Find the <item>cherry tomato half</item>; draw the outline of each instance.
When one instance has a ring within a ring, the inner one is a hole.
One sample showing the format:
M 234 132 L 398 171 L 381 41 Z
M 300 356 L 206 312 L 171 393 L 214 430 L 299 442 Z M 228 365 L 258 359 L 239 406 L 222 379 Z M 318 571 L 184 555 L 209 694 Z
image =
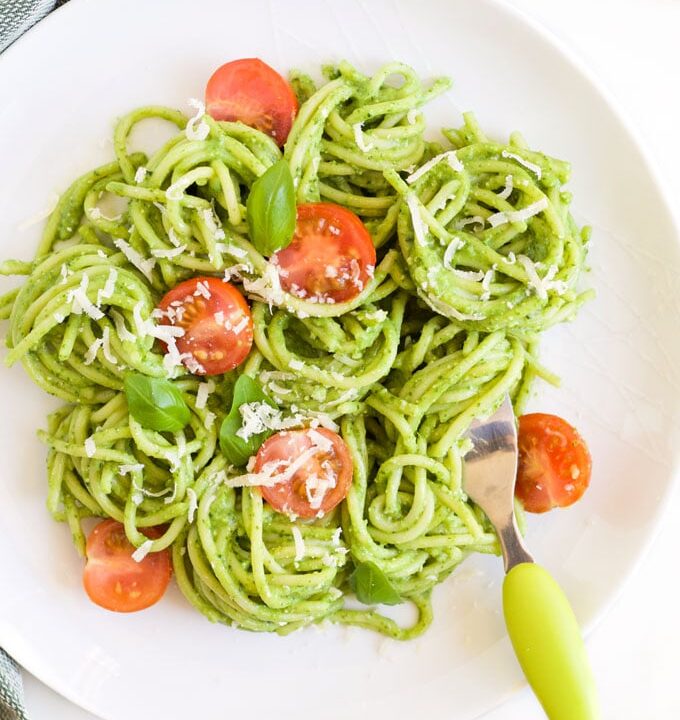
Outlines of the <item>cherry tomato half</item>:
M 335 508 L 346 496 L 352 481 L 353 467 L 348 448 L 339 435 L 325 428 L 282 431 L 272 436 L 263 443 L 256 456 L 254 471 L 275 474 L 283 473 L 306 453 L 310 454 L 288 480 L 269 486 L 260 486 L 264 498 L 276 511 L 305 518 L 320 517 Z M 313 453 L 307 453 L 313 448 Z
M 297 222 L 293 240 L 286 248 L 276 253 L 274 257 L 279 269 L 279 274 L 282 287 L 291 294 L 320 302 L 336 303 L 350 301 L 358 295 L 373 276 L 376 260 L 376 253 L 369 232 L 358 217 L 349 210 L 332 203 L 313 203 L 299 205 L 297 209 Z
M 88 536 L 86 547 L 87 562 L 83 573 L 83 584 L 88 595 L 93 602 L 105 609 L 117 612 L 133 612 L 145 609 L 159 601 L 167 589 L 171 576 L 171 562 L 168 550 L 148 554 L 138 563 L 131 557 L 135 549 L 126 537 L 123 525 L 115 520 L 108 519 L 99 523 Z M 144 533 L 151 538 L 157 538 L 162 534 L 160 530 L 149 527 Z
M 586 443 L 574 427 L 558 416 L 540 413 L 522 415 L 519 420 L 519 464 L 515 493 L 528 512 L 543 513 L 555 507 L 566 507 L 580 499 L 590 483 L 592 461 Z
M 178 352 L 191 355 L 191 359 L 182 359 L 186 366 L 195 374 L 206 375 L 221 374 L 233 369 L 244 361 L 251 349 L 253 340 L 253 324 L 249 307 L 243 295 L 232 285 L 216 278 L 205 276 L 192 278 L 181 283 L 168 292 L 159 303 L 159 307 L 165 314 L 160 323 L 180 327 L 186 332 L 176 340 Z
M 206 89 L 206 105 L 208 114 L 217 120 L 240 121 L 269 135 L 281 146 L 285 143 L 298 108 L 297 100 L 291 87 L 281 75 L 257 57 L 228 62 L 217 69 L 209 79 Z

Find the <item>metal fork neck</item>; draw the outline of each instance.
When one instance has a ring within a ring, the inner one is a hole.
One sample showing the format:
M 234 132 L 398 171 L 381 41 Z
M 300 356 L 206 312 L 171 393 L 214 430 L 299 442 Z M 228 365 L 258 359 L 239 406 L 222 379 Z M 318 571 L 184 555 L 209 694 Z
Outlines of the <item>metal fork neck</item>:
M 504 563 L 505 573 L 509 572 L 514 566 L 523 563 L 533 563 L 534 559 L 525 546 L 518 528 L 516 522 L 514 513 L 511 513 L 504 521 L 496 524 L 497 531 L 501 547 Z

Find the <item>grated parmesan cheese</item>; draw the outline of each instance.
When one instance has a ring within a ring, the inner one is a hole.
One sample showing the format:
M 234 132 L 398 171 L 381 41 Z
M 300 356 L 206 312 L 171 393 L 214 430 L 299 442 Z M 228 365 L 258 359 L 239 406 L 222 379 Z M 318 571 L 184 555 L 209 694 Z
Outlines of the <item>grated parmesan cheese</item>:
M 146 259 L 138 252 L 131 247 L 129 243 L 121 239 L 115 239 L 113 243 L 123 254 L 131 264 L 139 270 L 150 282 L 153 280 L 152 271 L 156 264 L 156 259 Z
M 139 563 L 146 557 L 150 550 L 153 544 L 153 540 L 146 540 L 133 552 L 131 557 L 135 562 Z
M 354 135 L 355 142 L 358 148 L 363 152 L 368 152 L 373 148 L 373 144 L 369 142 L 366 142 L 366 137 L 363 132 L 362 127 L 362 123 L 357 123 L 352 126 Z
M 558 294 L 562 294 L 566 289 L 565 282 L 554 279 L 558 269 L 556 265 L 551 265 L 544 278 L 540 277 L 537 270 L 538 264 L 533 262 L 530 258 L 525 255 L 518 255 L 517 259 L 524 268 L 528 277 L 528 285 L 535 291 L 537 296 L 543 300 L 548 300 L 548 291 L 553 290 Z
M 480 225 L 483 230 L 485 223 L 484 217 L 477 215 L 471 217 L 462 219 L 456 223 L 456 228 L 459 230 L 463 229 L 466 226 L 472 224 L 476 224 Z
M 482 280 L 485 276 L 485 273 L 482 271 L 468 271 L 456 269 L 455 268 L 450 271 L 465 280 L 478 281 Z
M 97 450 L 96 446 L 95 441 L 91 435 L 85 440 L 84 445 L 85 453 L 88 458 L 92 458 L 95 454 Z
M 87 274 L 83 274 L 80 285 L 67 293 L 67 301 L 72 302 L 71 313 L 79 315 L 85 312 L 92 320 L 98 320 L 104 317 L 104 313 L 95 305 L 91 302 L 87 295 L 87 291 L 89 283 L 89 278 Z
M 388 317 L 388 313 L 385 310 L 379 309 L 372 312 L 368 312 L 363 315 L 365 319 L 374 321 L 378 322 L 382 322 Z
M 242 475 L 226 478 L 223 482 L 230 487 L 242 487 L 261 486 L 270 487 L 289 480 L 317 454 L 318 448 L 310 447 L 299 455 L 294 461 L 276 460 L 265 464 L 260 473 L 248 472 Z M 278 472 L 281 468 L 285 468 L 282 472 Z M 254 461 L 254 456 L 250 459 Z M 252 467 L 250 462 L 248 467 Z
M 455 150 L 451 150 L 437 155 L 427 162 L 406 178 L 407 184 L 412 184 L 434 167 L 442 160 L 446 159 L 451 168 L 459 172 L 463 171 L 464 167 L 458 158 Z
M 298 526 L 292 526 L 291 530 L 293 536 L 295 548 L 295 562 L 299 562 L 304 558 L 306 551 L 305 543 L 300 530 Z
M 103 300 L 111 298 L 114 292 L 118 273 L 117 268 L 111 268 L 107 277 L 104 287 L 98 291 L 97 298 L 97 305 L 101 305 Z
M 198 508 L 197 496 L 195 490 L 192 488 L 187 488 L 187 496 L 189 500 L 187 520 L 188 519 L 189 524 L 193 522 L 196 512 Z
M 151 250 L 151 255 L 157 258 L 170 259 L 174 258 L 182 254 L 186 249 L 187 245 L 180 245 L 172 249 L 155 249 Z
M 142 184 L 146 178 L 147 174 L 147 168 L 143 166 L 139 166 L 136 171 L 134 176 L 134 180 L 136 184 Z
M 411 216 L 414 233 L 416 241 L 421 246 L 426 244 L 425 227 L 420 211 L 420 205 L 417 198 L 414 194 L 410 193 L 406 196 L 406 202 Z
M 166 193 L 166 198 L 171 201 L 181 201 L 183 197 L 185 187 L 181 180 L 179 180 L 172 184 L 167 188 Z
M 270 308 L 274 305 L 282 305 L 285 299 L 285 294 L 281 286 L 278 270 L 275 264 L 271 260 L 265 266 L 261 277 L 254 280 L 243 278 L 243 286 L 247 293 L 256 300 L 260 300 L 269 304 Z
M 447 247 L 444 254 L 443 259 L 443 263 L 444 267 L 450 270 L 454 269 L 451 264 L 454 255 L 457 250 L 464 246 L 464 242 L 458 238 L 453 238 Z
M 292 393 L 292 389 L 282 387 L 272 380 L 268 385 L 269 390 L 273 392 L 278 395 L 283 395 Z
M 499 194 L 498 192 L 498 197 L 505 200 L 509 198 L 514 188 L 513 185 L 513 179 L 511 175 L 507 175 L 505 179 L 505 186 L 503 190 Z
M 501 154 L 504 158 L 512 159 L 531 171 L 536 175 L 539 180 L 542 176 L 542 170 L 539 166 L 529 161 L 514 153 L 510 152 L 504 149 Z
M 214 381 L 208 380 L 209 381 L 200 383 L 196 395 L 196 401 L 195 406 L 199 409 L 205 409 L 209 395 L 214 391 L 215 387 Z
M 480 297 L 480 300 L 485 301 L 490 298 L 490 285 L 493 280 L 496 272 L 492 269 L 484 273 L 481 285 L 483 290 L 484 291 Z
M 123 316 L 116 310 L 111 309 L 110 314 L 113 319 L 117 334 L 121 341 L 135 342 L 138 338 L 127 329 Z
M 103 338 L 97 338 L 88 348 L 83 361 L 85 365 L 89 365 L 93 363 L 96 358 L 98 351 L 102 347 L 103 343 Z
M 123 476 L 129 473 L 140 471 L 144 470 L 144 465 L 141 463 L 137 463 L 133 464 L 122 464 L 118 466 L 119 474 Z
M 198 281 L 196 285 L 196 289 L 193 294 L 195 296 L 201 296 L 208 300 L 211 298 L 211 293 L 208 284 L 204 281 Z
M 506 223 L 519 222 L 524 222 L 547 208 L 549 203 L 546 196 L 520 210 L 512 211 L 505 211 L 492 214 L 487 220 L 492 227 L 496 227 Z
M 196 113 L 188 122 L 185 129 L 185 135 L 190 140 L 194 140 L 201 141 L 206 139 L 210 131 L 210 129 L 204 118 L 205 114 L 205 105 L 202 101 L 192 98 L 188 100 L 189 106 L 195 109 Z
M 110 330 L 108 326 L 105 326 L 102 332 L 102 352 L 105 359 L 110 363 L 114 365 L 118 365 L 116 357 L 113 354 L 111 350 L 110 343 Z

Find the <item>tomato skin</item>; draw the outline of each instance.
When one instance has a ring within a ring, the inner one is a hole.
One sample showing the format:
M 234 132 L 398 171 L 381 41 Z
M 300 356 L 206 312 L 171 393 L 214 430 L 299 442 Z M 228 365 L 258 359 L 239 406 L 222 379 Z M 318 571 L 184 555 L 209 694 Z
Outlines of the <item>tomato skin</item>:
M 83 585 L 92 602 L 107 610 L 125 613 L 146 609 L 160 600 L 167 588 L 171 577 L 171 563 L 169 550 L 149 554 L 138 563 L 131 557 L 135 549 L 126 537 L 123 524 L 109 518 L 100 523 L 88 535 L 86 549 L 87 561 L 83 575 Z M 159 537 L 163 532 L 157 528 L 148 528 L 143 531 L 146 536 L 153 539 Z
M 302 453 L 314 447 L 314 433 L 321 435 L 329 445 L 329 449 L 319 449 L 289 480 L 270 486 L 260 486 L 260 491 L 265 500 L 278 512 L 305 518 L 321 517 L 337 506 L 346 496 L 352 481 L 353 467 L 349 450 L 343 439 L 337 434 L 325 428 L 281 431 L 267 439 L 260 448 L 257 454 L 253 472 L 262 472 L 267 464 L 277 465 L 280 460 L 284 472 L 287 461 L 294 462 Z M 330 479 L 320 496 L 316 496 L 315 488 L 307 488 L 307 482 L 311 476 Z
M 376 251 L 368 231 L 357 215 L 342 207 L 332 203 L 309 203 L 298 206 L 296 228 L 292 242 L 274 255 L 283 289 L 296 296 L 323 302 L 337 303 L 350 301 L 360 293 L 373 276 L 376 260 Z
M 213 277 L 205 276 L 188 279 L 176 286 L 163 297 L 158 307 L 166 314 L 160 323 L 184 328 L 185 334 L 176 339 L 178 352 L 191 354 L 195 362 L 183 361 L 194 374 L 205 375 L 214 375 L 226 373 L 241 364 L 249 354 L 253 341 L 253 324 L 249 306 L 242 294 L 231 284 Z
M 589 485 L 592 468 L 592 460 L 586 443 L 575 428 L 558 416 L 541 413 L 532 413 L 519 417 L 519 463 L 515 494 L 528 512 L 543 513 L 557 507 L 567 507 L 580 499 Z
M 285 143 L 291 128 L 298 109 L 297 99 L 291 87 L 281 75 L 268 65 L 258 58 L 247 58 L 228 62 L 217 69 L 210 78 L 206 87 L 206 106 L 208 114 L 216 120 L 240 121 L 269 135 L 281 146 Z

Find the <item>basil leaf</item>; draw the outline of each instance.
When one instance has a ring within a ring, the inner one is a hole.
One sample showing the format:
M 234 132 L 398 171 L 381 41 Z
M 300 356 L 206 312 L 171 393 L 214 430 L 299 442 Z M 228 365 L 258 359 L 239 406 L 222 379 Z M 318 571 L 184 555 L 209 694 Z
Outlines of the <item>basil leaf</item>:
M 245 465 L 250 457 L 255 454 L 264 441 L 273 433 L 269 430 L 249 437 L 247 441 L 235 434 L 242 427 L 242 417 L 238 409 L 244 404 L 256 402 L 268 404 L 276 408 L 276 404 L 264 393 L 258 382 L 246 375 L 241 375 L 235 383 L 232 404 L 229 414 L 223 420 L 219 435 L 220 447 L 223 454 L 232 465 L 239 466 Z
M 191 413 L 180 392 L 172 382 L 166 379 L 151 377 L 137 373 L 128 373 L 124 379 L 124 388 L 131 416 L 143 426 L 152 430 L 176 432 L 185 427 L 189 421 Z
M 289 245 L 293 237 L 296 221 L 296 213 L 295 192 L 292 175 L 286 161 L 282 159 L 273 165 L 253 183 L 247 202 L 247 219 L 251 240 L 256 249 L 266 257 Z
M 359 601 L 367 605 L 383 604 L 392 605 L 401 603 L 402 599 L 380 568 L 374 562 L 363 562 L 356 566 L 349 579 L 350 587 L 355 593 Z

